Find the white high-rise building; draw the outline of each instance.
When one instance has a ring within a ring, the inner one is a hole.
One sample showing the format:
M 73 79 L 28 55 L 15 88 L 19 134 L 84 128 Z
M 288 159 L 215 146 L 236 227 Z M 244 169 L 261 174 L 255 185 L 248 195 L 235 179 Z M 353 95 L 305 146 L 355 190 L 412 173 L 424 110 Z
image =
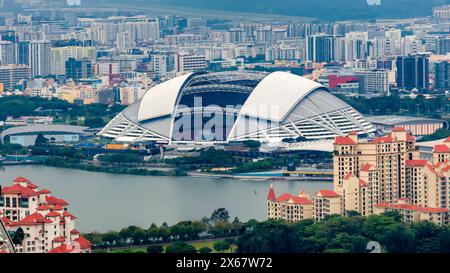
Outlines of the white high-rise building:
M 117 33 L 116 43 L 117 49 L 128 49 L 133 47 L 136 45 L 135 38 L 132 32 L 128 31 L 124 32 Z
M 3 66 L 13 64 L 17 64 L 18 62 L 18 48 L 16 43 L 13 43 L 9 41 L 0 41 L 0 65 Z
M 366 94 L 369 93 L 383 95 L 389 95 L 389 74 L 387 70 L 361 70 L 354 73 L 361 78 L 360 84 L 360 88 L 362 92 Z
M 29 64 L 31 68 L 31 77 L 40 76 L 46 76 L 51 75 L 51 41 L 31 41 L 28 46 L 29 54 Z
M 175 70 L 178 72 L 192 71 L 196 71 L 201 70 L 206 68 L 206 61 L 205 56 L 193 55 L 186 53 L 181 53 L 176 55 L 175 64 Z

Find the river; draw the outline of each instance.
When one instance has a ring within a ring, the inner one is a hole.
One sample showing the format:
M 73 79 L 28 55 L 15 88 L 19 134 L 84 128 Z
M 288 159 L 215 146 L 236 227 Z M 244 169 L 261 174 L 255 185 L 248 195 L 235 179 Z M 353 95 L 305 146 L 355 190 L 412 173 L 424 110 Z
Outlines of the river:
M 332 189 L 332 182 L 266 181 L 250 181 L 204 177 L 200 178 L 188 177 L 160 177 L 125 175 L 92 172 L 68 169 L 31 165 L 29 166 L 6 166 L 4 171 L 0 171 L 0 186 L 10 185 L 15 177 L 23 176 L 29 179 L 41 188 L 48 188 L 54 196 L 64 199 L 70 203 L 69 211 L 78 217 L 76 226 L 81 232 L 117 230 L 130 225 L 136 225 L 147 229 L 152 223 L 161 224 L 165 222 L 171 225 L 184 220 L 198 220 L 205 216 L 209 217 L 215 209 L 223 207 L 229 211 L 232 218 L 236 216 L 242 221 L 246 221 L 250 219 L 264 220 L 266 216 L 266 199 L 269 186 L 273 182 L 276 195 L 286 192 L 295 194 L 302 190 L 312 193 L 321 189 Z

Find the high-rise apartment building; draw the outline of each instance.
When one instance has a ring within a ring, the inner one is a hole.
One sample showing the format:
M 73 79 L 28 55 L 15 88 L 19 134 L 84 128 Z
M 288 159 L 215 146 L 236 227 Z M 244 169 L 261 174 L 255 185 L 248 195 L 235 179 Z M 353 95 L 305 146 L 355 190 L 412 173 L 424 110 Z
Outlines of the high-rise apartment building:
M 433 63 L 434 69 L 434 89 L 442 91 L 445 91 L 450 90 L 450 65 L 449 61 L 439 61 L 441 62 L 437 62 Z
M 31 78 L 30 68 L 28 66 L 24 65 L 9 65 L 7 66 L 0 66 L 0 82 L 3 86 L 4 91 L 14 91 L 15 89 L 16 84 L 20 82 L 22 80 L 27 80 Z
M 396 78 L 397 86 L 401 89 L 410 91 L 414 89 L 423 90 L 429 89 L 429 61 L 427 57 L 423 55 L 416 55 L 412 56 L 401 56 L 397 57 L 396 61 L 396 65 L 397 71 Z
M 71 79 L 77 82 L 81 79 L 87 79 L 92 77 L 93 73 L 93 69 L 91 61 L 86 59 L 81 60 L 77 60 L 73 58 L 69 58 L 69 59 L 66 63 L 66 79 Z
M 188 53 L 183 53 L 179 54 L 176 54 L 175 61 L 175 71 L 179 72 L 192 71 L 198 71 L 206 68 L 206 61 L 205 56 L 186 54 Z
M 361 93 L 368 94 L 389 95 L 389 76 L 387 70 L 360 70 L 354 73 L 360 79 L 359 84 Z
M 17 64 L 18 62 L 18 49 L 17 44 L 10 41 L 0 41 L 0 65 L 3 66 L 13 64 Z
M 334 51 L 334 47 L 333 36 L 327 35 L 313 35 L 307 38 L 307 60 L 318 63 L 323 62 L 327 62 L 327 63 L 332 61 L 334 57 L 333 53 Z
M 51 75 L 51 41 L 31 41 L 31 42 L 23 44 L 20 51 L 22 55 L 23 53 L 22 60 L 25 64 L 29 65 L 31 69 L 31 73 L 32 77 L 41 76 L 46 76 Z
M 77 60 L 87 59 L 93 62 L 96 60 L 96 48 L 93 46 L 65 46 L 61 47 L 53 47 L 51 50 L 51 67 L 52 75 L 66 75 L 66 62 L 69 58 L 73 58 Z

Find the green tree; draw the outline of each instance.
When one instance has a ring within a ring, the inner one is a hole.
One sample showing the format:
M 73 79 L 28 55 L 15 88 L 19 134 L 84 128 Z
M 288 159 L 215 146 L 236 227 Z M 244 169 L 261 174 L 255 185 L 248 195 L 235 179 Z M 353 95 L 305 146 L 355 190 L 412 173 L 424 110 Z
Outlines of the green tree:
M 203 247 L 199 249 L 198 252 L 201 253 L 205 253 L 203 254 L 207 253 L 211 253 L 212 251 L 212 249 L 208 247 Z
M 371 215 L 366 218 L 362 227 L 362 233 L 371 240 L 380 241 L 386 232 L 387 232 L 400 223 L 394 219 L 386 215 Z
M 382 238 L 381 242 L 386 248 L 388 252 L 393 253 L 414 253 L 416 249 L 416 244 L 415 239 L 413 234 L 402 225 L 399 224 L 389 230 L 388 230 Z
M 213 246 L 214 250 L 216 250 L 218 252 L 223 252 L 230 249 L 231 247 L 231 246 L 227 241 L 221 240 L 216 242 L 215 242 Z
M 35 146 L 39 147 L 45 144 L 50 140 L 46 138 L 45 138 L 42 133 L 39 133 L 37 137 L 36 138 L 35 142 Z
M 177 241 L 167 246 L 165 252 L 168 253 L 197 253 L 197 251 L 195 247 L 191 245 L 181 241 Z
M 147 253 L 156 254 L 158 253 L 162 253 L 164 250 L 163 246 L 155 244 L 154 244 L 147 246 Z
M 442 253 L 450 253 L 450 229 L 447 225 L 439 234 L 438 237 L 437 236 L 440 245 L 439 248 L 439 252 Z
M 104 126 L 105 124 L 104 120 L 100 117 L 87 117 L 84 122 L 84 125 L 91 128 L 100 128 Z
M 119 235 L 116 231 L 110 231 L 106 233 L 105 233 L 103 237 L 103 241 L 108 243 L 112 245 L 117 243 L 119 242 L 121 237 Z
M 209 220 L 212 222 L 219 221 L 228 221 L 230 217 L 229 214 L 229 212 L 224 208 L 220 208 L 216 210 L 212 213 L 212 214 Z

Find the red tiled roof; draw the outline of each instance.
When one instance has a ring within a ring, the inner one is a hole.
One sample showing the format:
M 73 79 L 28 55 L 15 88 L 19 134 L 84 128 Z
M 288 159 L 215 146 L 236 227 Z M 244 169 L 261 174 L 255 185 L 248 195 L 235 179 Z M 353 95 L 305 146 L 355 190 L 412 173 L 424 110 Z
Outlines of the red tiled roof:
M 449 210 L 445 208 L 439 208 L 425 207 L 417 206 L 409 204 L 400 204 L 384 203 L 380 203 L 373 206 L 380 207 L 396 209 L 406 210 L 423 212 L 424 213 L 439 213 L 448 212 Z
M 36 212 L 24 218 L 20 221 L 14 224 L 21 226 L 28 226 L 39 225 L 45 223 L 52 223 L 52 221 L 48 219 L 44 219 L 46 218 L 41 214 Z
M 1 219 L 1 220 L 4 224 L 6 226 L 12 226 L 14 223 L 9 219 L 5 217 L 4 217 L 2 218 Z
M 50 205 L 56 205 L 67 206 L 68 204 L 65 200 L 61 199 L 51 196 L 46 196 L 45 198 L 47 203 Z
M 59 243 L 63 243 L 67 240 L 63 237 L 62 236 L 54 238 L 52 242 Z
M 13 185 L 8 187 L 4 187 L 2 190 L 2 193 L 5 194 L 17 194 L 23 196 L 21 197 L 26 197 L 37 196 L 38 194 L 37 192 L 33 190 L 26 187 L 24 187 L 19 184 L 15 184 Z
M 52 193 L 47 189 L 43 189 L 37 192 L 40 194 L 47 194 Z
M 346 180 L 350 179 L 353 175 L 352 173 L 348 173 L 344 176 L 344 180 Z
M 50 207 L 47 205 L 41 205 L 37 207 L 36 210 L 40 211 L 45 210 L 50 210 Z
M 61 215 L 57 212 L 54 211 L 50 212 L 49 213 L 44 216 L 46 217 L 58 217 Z
M 316 194 L 317 195 L 315 196 L 320 195 L 324 197 L 340 197 L 338 196 L 340 195 L 335 192 L 331 190 L 321 190 Z
M 450 170 L 450 165 L 448 165 L 444 167 L 440 170 L 443 172 L 446 172 Z
M 58 205 L 54 205 L 52 209 L 55 210 L 60 211 L 58 210 L 63 210 L 63 207 L 61 205 L 57 204 Z
M 407 141 L 413 141 L 417 138 L 413 136 L 408 134 L 407 137 Z
M 79 235 L 80 233 L 77 229 L 73 229 L 71 232 L 72 235 Z
M 422 167 L 426 165 L 427 165 L 428 161 L 426 160 L 406 160 L 406 166 L 417 167 Z
M 270 185 L 269 191 L 268 193 L 267 200 L 274 201 L 276 198 L 275 191 L 274 193 L 273 185 Z
M 381 137 L 376 138 L 372 140 L 372 143 L 377 143 L 375 144 L 384 143 L 388 143 L 393 141 L 393 139 L 391 135 L 389 133 L 389 135 Z
M 71 253 L 74 249 L 73 247 L 69 247 L 69 246 L 65 244 L 61 244 L 61 245 L 49 251 L 48 253 L 56 254 L 67 253 Z
M 356 144 L 350 137 L 346 136 L 342 137 L 344 136 L 339 136 L 335 138 L 334 144 L 341 145 L 356 145 Z
M 13 182 L 26 183 L 30 183 L 30 182 L 27 178 L 23 177 L 18 177 L 14 179 Z
M 359 179 L 359 185 L 360 187 L 364 187 L 368 185 L 368 183 L 362 179 Z
M 371 163 L 367 163 L 365 164 L 361 167 L 361 171 L 370 171 L 373 166 L 374 165 L 369 164 Z
M 441 153 L 448 153 L 450 152 L 450 148 L 444 144 L 439 144 L 434 146 L 434 152 Z
M 288 202 L 292 201 L 293 203 L 298 204 L 305 205 L 312 204 L 312 201 L 306 198 L 292 195 L 288 193 L 285 193 L 281 195 L 275 200 L 278 202 Z
M 78 218 L 69 212 L 65 211 L 62 215 L 64 217 L 69 217 L 73 220 Z
M 28 184 L 27 188 L 32 189 L 33 189 L 33 190 L 38 188 L 38 186 L 32 183 L 31 183 L 29 184 Z
M 397 126 L 397 127 L 392 128 L 392 130 L 390 131 L 395 132 L 402 132 L 406 131 L 405 128 Z
M 90 249 L 92 247 L 92 243 L 83 236 L 79 236 L 79 238 L 73 240 L 79 244 L 81 249 Z

